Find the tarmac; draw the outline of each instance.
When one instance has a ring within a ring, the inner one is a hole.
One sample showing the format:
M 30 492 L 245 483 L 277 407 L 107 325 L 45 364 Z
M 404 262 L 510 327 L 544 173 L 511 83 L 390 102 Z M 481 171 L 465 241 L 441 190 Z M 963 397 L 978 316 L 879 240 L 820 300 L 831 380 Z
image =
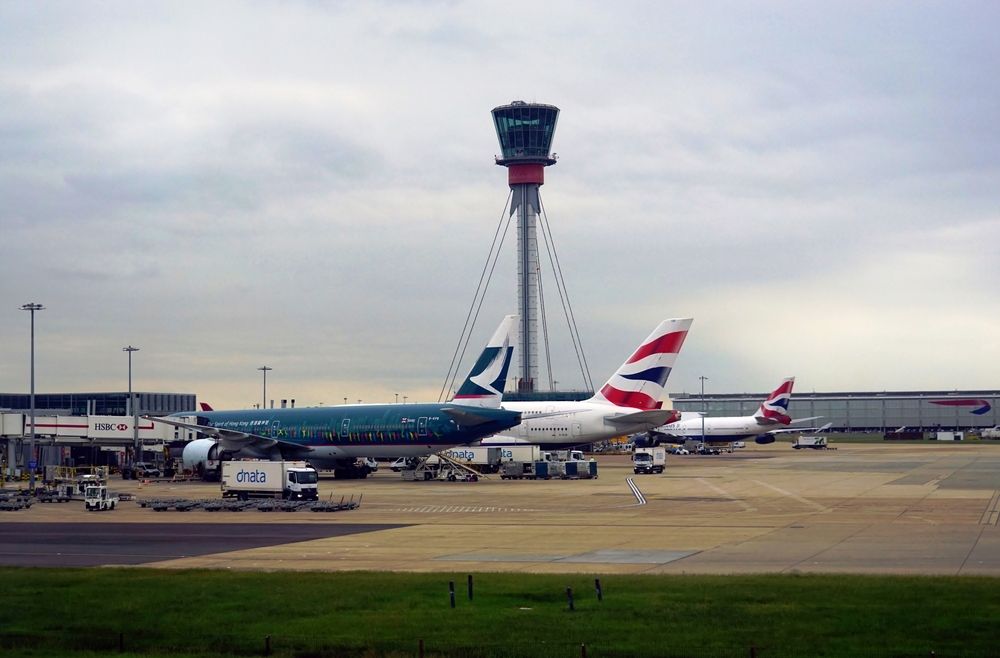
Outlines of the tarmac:
M 405 482 L 388 468 L 364 480 L 320 479 L 321 497 L 364 496 L 360 509 L 333 513 L 288 512 L 156 512 L 125 501 L 114 512 L 86 512 L 81 503 L 37 504 L 27 510 L 0 513 L 0 565 L 140 565 L 157 567 L 261 570 L 588 573 L 838 573 L 1000 575 L 1000 443 L 972 442 L 957 444 L 836 444 L 837 451 L 793 450 L 788 443 L 756 446 L 717 456 L 668 456 L 667 470 L 661 475 L 633 475 L 628 456 L 598 455 L 598 480 L 504 481 L 495 476 L 475 482 Z M 112 481 L 112 489 L 146 498 L 219 497 L 218 483 Z M 631 477 L 646 502 L 642 505 L 627 484 Z

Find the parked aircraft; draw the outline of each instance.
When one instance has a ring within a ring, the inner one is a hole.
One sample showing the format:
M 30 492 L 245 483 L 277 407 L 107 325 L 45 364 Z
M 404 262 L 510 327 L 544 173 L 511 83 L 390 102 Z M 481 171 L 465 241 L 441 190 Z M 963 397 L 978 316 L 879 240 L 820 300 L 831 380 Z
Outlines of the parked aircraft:
M 481 441 L 481 445 L 508 445 L 522 443 L 536 444 L 553 449 L 579 446 L 631 433 L 645 431 L 679 418 L 679 412 L 662 408 L 661 398 L 665 384 L 691 326 L 693 318 L 663 320 L 593 397 L 583 401 L 504 402 L 502 408 L 521 412 L 523 417 L 521 424 L 496 436 Z
M 813 420 L 819 417 L 811 417 L 794 420 L 788 416 L 788 407 L 794 383 L 794 377 L 783 380 L 779 387 L 772 392 L 753 415 L 740 417 L 705 417 L 701 412 L 684 412 L 680 419 L 654 429 L 647 433 L 646 442 L 654 445 L 660 443 L 683 443 L 688 439 L 703 440 L 707 443 L 727 443 L 751 439 L 760 444 L 774 443 L 776 433 L 801 432 L 809 428 L 790 428 L 789 425 Z
M 204 472 L 218 469 L 222 460 L 236 458 L 284 459 L 305 460 L 317 468 L 334 470 L 336 477 L 365 477 L 370 470 L 356 459 L 367 457 L 417 457 L 475 441 L 515 426 L 521 421 L 521 413 L 499 408 L 503 386 L 512 357 L 512 335 L 517 316 L 507 316 L 491 338 L 468 378 L 474 388 L 463 387 L 462 402 L 423 404 L 364 404 L 327 407 L 181 412 L 152 420 L 199 433 L 206 437 L 190 441 L 184 448 L 182 460 L 185 469 Z

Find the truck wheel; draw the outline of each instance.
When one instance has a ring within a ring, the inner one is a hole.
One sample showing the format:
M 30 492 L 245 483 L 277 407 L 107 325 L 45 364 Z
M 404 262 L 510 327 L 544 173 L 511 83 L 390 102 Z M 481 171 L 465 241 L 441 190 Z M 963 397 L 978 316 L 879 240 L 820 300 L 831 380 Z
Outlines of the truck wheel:
M 113 501 L 110 506 L 110 509 L 113 510 L 115 509 L 115 504 Z
M 429 472 L 424 472 L 423 477 L 424 475 L 423 480 L 428 481 L 432 479 L 432 474 Z

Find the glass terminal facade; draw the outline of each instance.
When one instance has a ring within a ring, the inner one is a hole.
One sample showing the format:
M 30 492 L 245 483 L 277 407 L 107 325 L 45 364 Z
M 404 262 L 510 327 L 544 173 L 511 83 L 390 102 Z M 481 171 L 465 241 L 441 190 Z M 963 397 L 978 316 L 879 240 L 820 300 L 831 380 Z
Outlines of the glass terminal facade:
M 517 100 L 509 105 L 497 107 L 492 110 L 496 130 L 501 148 L 503 161 L 531 160 L 549 162 L 554 162 L 550 157 L 550 149 L 560 110 L 554 106 L 538 104 L 528 104 Z
M 93 393 L 35 393 L 35 409 L 39 414 L 56 415 L 127 415 L 128 392 L 97 392 Z M 165 414 L 196 409 L 196 394 L 135 392 L 138 414 Z M 30 411 L 30 394 L 8 394 L 0 393 L 0 410 L 26 412 Z
M 881 392 L 793 393 L 789 405 L 789 415 L 793 418 L 821 416 L 807 425 L 833 423 L 832 429 L 838 431 L 892 431 L 902 427 L 912 430 L 959 430 L 995 427 L 1000 419 L 1000 391 L 993 390 L 979 391 Z M 768 393 L 705 395 L 704 404 L 699 394 L 684 394 L 671 395 L 674 408 L 684 412 L 695 412 L 706 410 L 709 416 L 747 416 L 756 412 Z

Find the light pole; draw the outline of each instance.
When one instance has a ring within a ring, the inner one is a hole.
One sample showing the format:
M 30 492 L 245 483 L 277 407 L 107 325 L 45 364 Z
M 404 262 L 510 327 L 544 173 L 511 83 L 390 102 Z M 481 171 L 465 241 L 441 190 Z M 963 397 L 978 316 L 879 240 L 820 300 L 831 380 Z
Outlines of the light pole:
M 408 398 L 409 397 L 405 395 L 403 396 L 404 404 L 406 404 Z
M 137 410 L 132 391 L 132 353 L 138 351 L 139 348 L 129 345 L 121 349 L 128 354 L 128 394 L 129 406 L 131 410 L 133 429 L 133 457 L 132 462 L 133 470 L 132 474 L 134 479 L 134 466 L 137 461 L 142 461 L 141 458 L 138 434 Z
M 399 402 L 399 393 L 395 393 L 395 403 L 398 404 Z
M 35 487 L 35 471 L 37 464 L 35 454 L 35 370 L 34 347 L 34 315 L 36 311 L 46 310 L 44 306 L 38 303 L 28 303 L 21 306 L 21 310 L 29 311 L 31 316 L 30 361 L 30 409 L 29 468 L 30 479 L 29 484 L 29 490 L 34 491 Z
M 263 409 L 267 409 L 266 382 L 267 372 L 273 370 L 273 368 L 267 366 L 263 366 L 256 369 L 263 372 L 263 400 L 262 398 Z
M 705 446 L 705 418 L 707 414 L 707 409 L 705 401 L 704 384 L 709 378 L 705 376 L 700 376 L 701 384 L 701 399 L 702 403 L 701 432 L 702 445 Z

